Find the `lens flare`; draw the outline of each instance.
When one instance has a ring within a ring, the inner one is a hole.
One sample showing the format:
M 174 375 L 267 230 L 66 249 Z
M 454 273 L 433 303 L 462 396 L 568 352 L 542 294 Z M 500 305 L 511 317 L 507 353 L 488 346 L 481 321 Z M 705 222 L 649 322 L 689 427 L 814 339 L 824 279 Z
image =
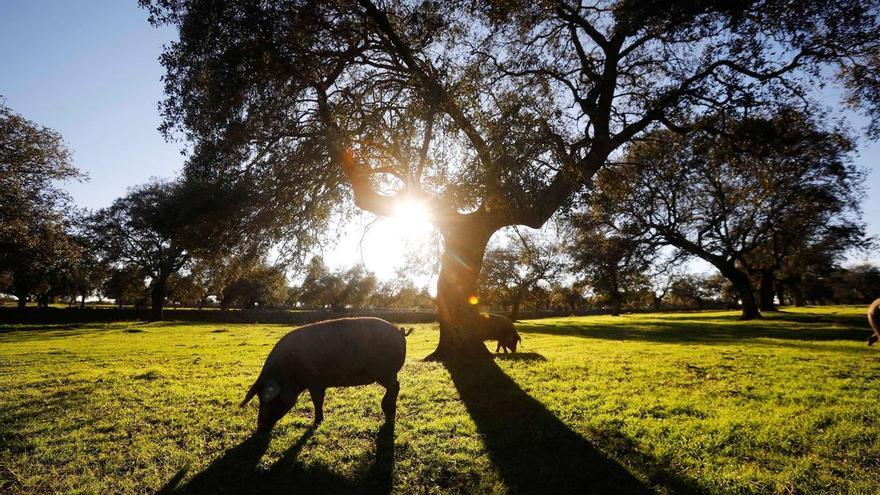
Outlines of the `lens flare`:
M 426 203 L 422 201 L 414 199 L 404 199 L 397 202 L 394 208 L 394 217 L 409 228 L 424 228 L 430 225 L 431 213 Z

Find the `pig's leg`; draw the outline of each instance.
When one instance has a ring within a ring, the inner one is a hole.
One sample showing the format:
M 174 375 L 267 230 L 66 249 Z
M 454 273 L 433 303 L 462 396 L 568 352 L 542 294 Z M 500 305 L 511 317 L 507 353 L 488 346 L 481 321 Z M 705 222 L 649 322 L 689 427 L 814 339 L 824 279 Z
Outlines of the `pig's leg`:
M 394 376 L 389 379 L 378 382 L 387 390 L 381 402 L 381 406 L 386 419 L 386 423 L 393 423 L 396 415 L 396 402 L 400 387 L 396 376 Z
M 325 388 L 309 388 L 310 395 L 314 406 L 314 424 L 317 425 L 321 423 L 324 419 L 323 410 L 323 404 L 325 396 Z
M 495 353 L 498 353 L 501 348 L 502 344 L 500 338 L 497 342 L 497 344 L 496 348 Z

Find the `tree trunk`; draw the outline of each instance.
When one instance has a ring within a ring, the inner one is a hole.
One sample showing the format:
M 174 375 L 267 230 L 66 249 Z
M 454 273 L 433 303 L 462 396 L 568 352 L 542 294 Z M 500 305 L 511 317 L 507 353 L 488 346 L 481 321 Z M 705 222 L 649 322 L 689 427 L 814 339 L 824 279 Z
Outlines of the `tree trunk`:
M 27 296 L 25 295 L 20 294 L 16 294 L 17 299 L 18 297 L 17 307 L 19 310 L 23 310 L 26 308 L 27 302 Z
M 437 287 L 436 303 L 440 330 L 438 349 L 425 358 L 426 360 L 451 361 L 489 358 L 491 355 L 476 335 L 476 328 L 478 324 L 477 293 L 477 281 L 480 272 L 487 243 L 495 229 L 487 226 L 479 220 L 470 220 L 453 223 L 443 231 L 445 247 Z
M 227 311 L 229 308 L 231 304 L 232 300 L 231 296 L 227 295 L 226 295 L 221 292 L 220 305 L 221 312 L 222 311 Z
M 773 270 L 761 270 L 760 274 L 759 297 L 761 311 L 778 311 L 774 302 L 774 283 L 775 279 Z
M 785 289 L 784 284 L 780 281 L 775 282 L 775 288 L 778 301 L 779 301 L 779 305 L 783 306 L 786 305 L 785 300 Z
M 520 286 L 518 290 L 513 302 L 511 310 L 510 317 L 511 321 L 517 321 L 520 309 L 521 302 L 523 298 L 524 294 L 524 287 Z
M 805 304 L 805 300 L 801 286 L 799 280 L 792 280 L 787 283 L 788 287 L 792 295 L 792 298 L 796 307 L 803 307 Z
M 85 307 L 86 294 L 84 292 L 81 296 L 81 298 L 80 309 L 84 309 Z
M 618 294 L 611 294 L 611 316 L 620 316 L 622 303 L 622 297 Z
M 751 320 L 761 317 L 748 275 L 731 264 L 726 264 L 719 267 L 722 273 L 733 285 L 741 301 L 742 311 L 741 320 Z
M 166 293 L 167 277 L 161 275 L 152 281 L 150 290 L 151 294 L 151 321 L 163 321 L 163 310 Z

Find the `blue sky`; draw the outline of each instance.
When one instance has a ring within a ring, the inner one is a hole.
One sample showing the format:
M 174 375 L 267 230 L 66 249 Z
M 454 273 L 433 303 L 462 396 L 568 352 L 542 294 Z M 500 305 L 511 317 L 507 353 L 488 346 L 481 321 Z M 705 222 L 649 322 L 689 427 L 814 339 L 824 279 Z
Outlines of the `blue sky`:
M 156 129 L 160 121 L 157 105 L 163 94 L 161 79 L 163 71 L 157 59 L 164 44 L 175 36 L 172 30 L 158 30 L 149 25 L 145 11 L 138 8 L 135 0 L 39 1 L 0 0 L 0 51 L 3 55 L 0 73 L 0 93 L 10 108 L 30 119 L 59 131 L 73 152 L 74 164 L 89 175 L 90 182 L 67 185 L 79 205 L 92 208 L 106 206 L 131 186 L 143 182 L 152 176 L 168 177 L 181 167 L 180 144 L 167 144 Z
M 0 0 L 0 93 L 12 109 L 30 119 L 60 131 L 74 154 L 74 164 L 90 176 L 90 181 L 66 186 L 80 206 L 96 208 L 108 205 L 128 188 L 152 177 L 172 177 L 181 166 L 180 143 L 166 143 L 156 129 L 160 121 L 157 105 L 163 94 L 160 78 L 164 71 L 157 60 L 163 45 L 176 35 L 172 30 L 154 28 L 148 24 L 146 12 L 138 8 L 136 0 Z M 880 144 L 863 141 L 857 161 L 872 171 L 868 181 L 869 194 L 863 208 L 870 233 L 880 237 Z M 349 263 L 359 261 L 359 255 L 341 253 L 350 249 L 332 250 L 331 257 L 350 258 Z M 829 94 L 838 92 L 831 88 Z

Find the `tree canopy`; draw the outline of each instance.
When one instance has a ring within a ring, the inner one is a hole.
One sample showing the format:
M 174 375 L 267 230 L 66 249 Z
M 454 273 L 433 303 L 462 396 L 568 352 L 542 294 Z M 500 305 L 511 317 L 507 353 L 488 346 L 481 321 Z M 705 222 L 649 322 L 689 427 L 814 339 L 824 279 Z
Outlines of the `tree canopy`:
M 190 196 L 185 194 L 179 183 L 173 182 L 154 181 L 132 189 L 127 195 L 118 199 L 110 206 L 94 213 L 90 219 L 90 230 L 104 257 L 118 264 L 138 267 L 144 275 L 150 278 L 150 289 L 154 318 L 161 320 L 168 280 L 191 260 L 192 254 L 186 247 L 194 235 L 184 214 Z
M 57 132 L 28 120 L 0 102 L 0 273 L 6 273 L 4 285 L 0 290 L 9 289 L 17 296 L 21 307 L 25 305 L 29 296 L 36 294 L 47 296 L 60 288 L 62 276 L 81 253 L 70 236 L 72 219 L 69 195 L 57 186 L 58 181 L 85 178 L 72 164 L 69 150 Z
M 822 237 L 824 232 L 846 230 L 855 241 L 863 234 L 858 214 L 863 172 L 850 161 L 852 142 L 840 133 L 825 129 L 800 112 L 784 111 L 766 116 L 758 116 L 721 122 L 714 119 L 694 124 L 698 129 L 685 136 L 669 131 L 657 131 L 630 149 L 623 162 L 605 169 L 598 174 L 591 200 L 596 214 L 619 229 L 637 229 L 643 241 L 671 245 L 712 264 L 735 285 L 743 304 L 744 319 L 759 316 L 748 274 L 750 264 L 770 271 L 770 279 L 786 254 L 787 245 Z

